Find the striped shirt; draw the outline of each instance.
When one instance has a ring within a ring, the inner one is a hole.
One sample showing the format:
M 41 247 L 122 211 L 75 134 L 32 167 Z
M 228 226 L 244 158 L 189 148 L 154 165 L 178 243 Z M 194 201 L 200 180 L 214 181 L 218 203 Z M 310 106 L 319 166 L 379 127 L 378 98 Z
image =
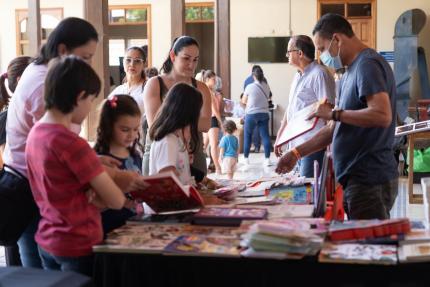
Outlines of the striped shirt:
M 29 180 L 34 198 L 40 210 L 41 218 L 36 236 L 36 241 L 43 249 L 56 256 L 77 257 L 91 254 L 92 246 L 102 241 L 102 229 L 99 209 L 89 203 L 85 193 L 90 187 L 90 180 L 102 173 L 104 170 L 94 150 L 92 150 L 86 141 L 60 124 L 36 123 L 29 134 L 25 151 Z

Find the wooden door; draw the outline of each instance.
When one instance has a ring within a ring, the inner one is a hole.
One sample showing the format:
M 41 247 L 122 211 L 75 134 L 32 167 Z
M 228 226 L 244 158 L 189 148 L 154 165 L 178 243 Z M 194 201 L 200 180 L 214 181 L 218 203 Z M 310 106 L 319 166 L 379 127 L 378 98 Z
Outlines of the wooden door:
M 370 19 L 351 19 L 347 20 L 351 23 L 353 30 L 356 36 L 365 44 L 370 47 L 374 48 L 372 30 L 372 23 Z
M 368 46 L 375 49 L 376 47 L 376 0 L 318 0 L 318 19 L 323 15 L 327 13 L 335 13 L 343 16 L 351 23 L 353 30 L 357 37 L 361 40 Z

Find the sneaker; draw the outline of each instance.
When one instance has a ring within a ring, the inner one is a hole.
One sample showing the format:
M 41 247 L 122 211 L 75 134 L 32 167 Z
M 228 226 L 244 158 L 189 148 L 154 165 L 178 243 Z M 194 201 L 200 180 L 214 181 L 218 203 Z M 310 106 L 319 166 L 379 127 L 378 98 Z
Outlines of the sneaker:
M 267 167 L 272 165 L 269 158 L 265 158 L 264 161 L 264 166 L 266 166 Z
M 250 163 L 249 158 L 244 158 L 244 163 L 245 165 L 249 165 Z

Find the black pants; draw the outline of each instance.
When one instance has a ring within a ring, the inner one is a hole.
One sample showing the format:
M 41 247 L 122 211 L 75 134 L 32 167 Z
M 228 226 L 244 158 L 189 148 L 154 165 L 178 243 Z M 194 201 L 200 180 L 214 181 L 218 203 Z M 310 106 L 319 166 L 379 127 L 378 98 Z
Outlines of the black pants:
M 379 185 L 368 185 L 357 182 L 353 177 L 349 179 L 344 187 L 344 207 L 349 219 L 390 219 L 390 211 L 394 203 L 398 193 L 398 180 L 397 178 Z

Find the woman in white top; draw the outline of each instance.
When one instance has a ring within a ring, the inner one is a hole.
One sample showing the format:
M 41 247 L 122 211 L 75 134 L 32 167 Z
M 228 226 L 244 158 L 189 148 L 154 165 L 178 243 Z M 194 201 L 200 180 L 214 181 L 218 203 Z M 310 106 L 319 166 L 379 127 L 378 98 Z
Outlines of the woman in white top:
M 146 53 L 144 51 L 141 47 L 134 46 L 127 49 L 123 61 L 124 68 L 126 75 L 122 84 L 114 89 L 109 96 L 109 99 L 115 95 L 125 94 L 129 95 L 137 102 L 142 115 L 144 115 L 144 111 L 143 90 L 147 80 L 145 72 Z

